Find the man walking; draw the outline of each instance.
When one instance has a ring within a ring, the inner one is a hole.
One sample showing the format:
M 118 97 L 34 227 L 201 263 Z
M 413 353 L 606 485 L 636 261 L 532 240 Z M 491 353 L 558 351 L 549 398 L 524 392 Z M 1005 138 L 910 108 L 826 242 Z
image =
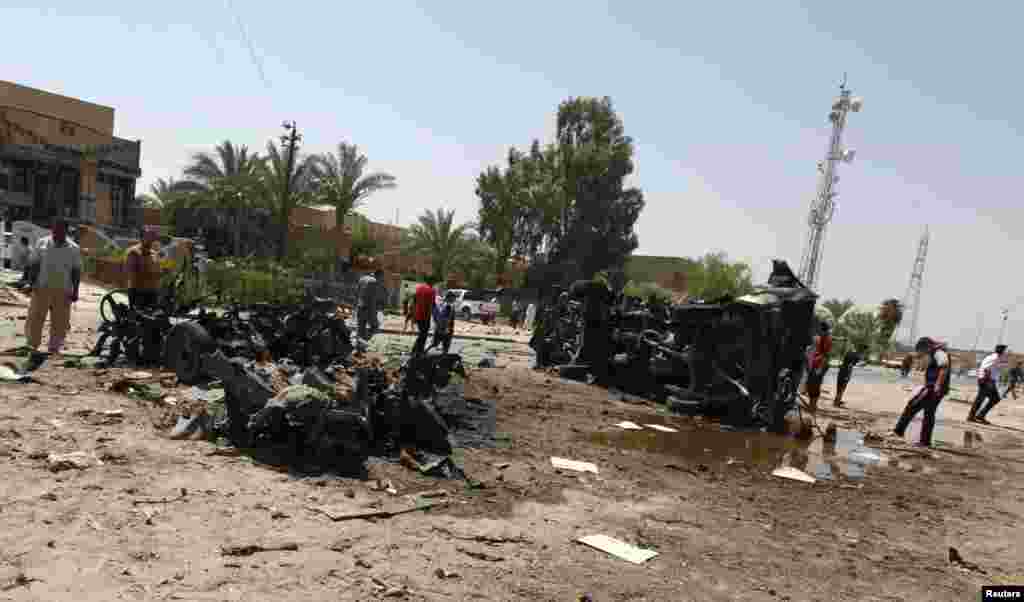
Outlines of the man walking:
M 383 273 L 382 269 L 377 269 L 371 274 L 364 275 L 358 282 L 356 291 L 357 303 L 357 333 L 359 350 L 364 350 L 379 327 L 377 315 L 377 306 L 381 296 L 380 290 Z
M 148 226 L 143 229 L 141 242 L 129 248 L 127 252 L 126 261 L 127 270 L 130 276 L 130 302 L 132 307 L 136 309 L 148 309 L 156 307 L 159 303 L 159 298 L 161 274 L 159 250 L 157 245 L 158 235 L 156 228 Z
M 456 298 L 456 293 L 450 291 L 445 294 L 443 304 L 434 307 L 433 314 L 435 326 L 433 341 L 433 347 L 440 345 L 445 353 L 448 353 L 451 345 L 454 333 L 455 313 L 454 303 Z
M 985 357 L 978 370 L 978 393 L 967 418 L 967 422 L 974 422 L 988 424 L 986 417 L 989 412 L 1000 402 L 1000 398 L 997 386 L 1000 368 L 1005 362 L 1007 346 L 999 343 L 995 348 L 994 352 Z M 987 399 L 988 405 L 983 404 Z
M 951 374 L 948 355 L 944 349 L 944 345 L 927 337 L 921 337 L 915 346 L 915 351 L 920 354 L 927 354 L 928 362 L 925 372 L 925 383 L 908 402 L 893 431 L 898 436 L 902 438 L 911 421 L 920 410 L 924 414 L 918 446 L 930 447 L 932 434 L 934 429 L 937 407 L 948 392 Z
M 412 355 L 418 355 L 424 352 L 435 304 L 436 293 L 433 285 L 436 281 L 435 277 L 430 277 L 423 283 L 418 285 L 415 289 L 413 315 L 418 331 L 418 335 L 412 350 Z
M 861 349 L 851 348 L 844 356 L 837 375 L 837 388 L 833 403 L 834 407 L 845 407 L 842 399 L 851 378 L 853 368 L 862 361 L 864 353 Z
M 26 323 L 26 334 L 29 346 L 34 352 L 41 343 L 42 329 L 48 314 L 50 319 L 50 333 L 48 352 L 52 354 L 61 351 L 70 323 L 70 304 L 77 302 L 81 275 L 81 258 L 79 246 L 67 238 L 67 227 L 63 219 L 57 218 L 53 223 L 51 235 L 41 239 L 34 250 L 33 261 L 36 266 L 32 293 Z
M 1001 397 L 1006 398 L 1006 396 L 1011 394 L 1015 400 L 1017 399 L 1016 390 L 1017 386 L 1024 378 L 1024 369 L 1021 362 L 1018 362 L 1009 372 L 1008 376 L 1009 380 L 1008 387 Z

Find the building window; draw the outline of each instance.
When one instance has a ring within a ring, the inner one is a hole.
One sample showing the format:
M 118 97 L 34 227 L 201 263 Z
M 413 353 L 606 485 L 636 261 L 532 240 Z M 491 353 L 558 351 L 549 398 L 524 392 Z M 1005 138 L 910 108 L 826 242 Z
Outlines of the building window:
M 75 126 L 67 122 L 61 122 L 60 129 L 61 134 L 69 136 L 75 136 Z

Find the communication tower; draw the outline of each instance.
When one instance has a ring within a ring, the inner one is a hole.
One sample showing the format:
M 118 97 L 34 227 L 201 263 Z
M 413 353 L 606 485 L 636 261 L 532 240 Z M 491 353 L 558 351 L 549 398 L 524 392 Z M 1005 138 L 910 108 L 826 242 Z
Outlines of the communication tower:
M 928 227 L 926 227 L 920 239 L 910 278 L 909 284 L 902 302 L 904 319 L 899 330 L 905 331 L 906 337 L 905 341 L 908 346 L 912 346 L 916 343 L 918 331 L 918 322 L 921 298 L 921 291 L 930 235 Z

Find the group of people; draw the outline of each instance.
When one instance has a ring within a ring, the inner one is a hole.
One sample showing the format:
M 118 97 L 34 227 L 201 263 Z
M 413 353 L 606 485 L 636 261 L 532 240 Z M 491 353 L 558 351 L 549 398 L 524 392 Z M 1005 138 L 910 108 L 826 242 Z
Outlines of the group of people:
M 424 353 L 429 335 L 431 322 L 435 324 L 433 340 L 431 347 L 440 347 L 445 353 L 449 352 L 454 333 L 456 294 L 449 290 L 441 300 L 435 288 L 436 278 L 430 278 L 417 286 L 412 296 L 403 300 L 403 312 L 405 316 L 404 331 L 413 322 L 416 326 L 418 334 L 412 350 L 413 355 Z
M 811 412 L 816 412 L 821 392 L 821 385 L 830 366 L 829 359 L 833 344 L 830 324 L 823 321 L 819 328 L 819 333 L 814 339 L 814 343 L 808 359 L 808 369 L 806 387 Z M 867 351 L 861 347 L 854 347 L 847 350 L 843 357 L 837 374 L 836 393 L 833 399 L 833 406 L 840 408 L 846 406 L 842 400 L 848 385 L 852 377 L 854 367 L 863 361 Z

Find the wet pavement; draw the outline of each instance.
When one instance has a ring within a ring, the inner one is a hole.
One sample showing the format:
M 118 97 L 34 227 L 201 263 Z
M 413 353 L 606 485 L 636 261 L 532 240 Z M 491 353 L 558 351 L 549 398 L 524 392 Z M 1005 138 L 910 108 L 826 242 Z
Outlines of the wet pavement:
M 883 451 L 865 444 L 864 434 L 855 430 L 836 429 L 834 439 L 819 436 L 806 440 L 769 433 L 722 430 L 715 424 L 704 425 L 686 424 L 679 421 L 666 422 L 649 415 L 638 415 L 626 418 L 639 425 L 659 423 L 678 432 L 665 432 L 645 426 L 642 430 L 621 429 L 610 424 L 608 428 L 588 435 L 591 442 L 600 445 L 685 459 L 692 464 L 718 468 L 742 464 L 769 473 L 778 468 L 792 467 L 824 480 L 860 480 L 882 466 L 926 474 L 933 471 L 918 454 Z M 981 443 L 973 432 L 964 439 L 965 446 Z

